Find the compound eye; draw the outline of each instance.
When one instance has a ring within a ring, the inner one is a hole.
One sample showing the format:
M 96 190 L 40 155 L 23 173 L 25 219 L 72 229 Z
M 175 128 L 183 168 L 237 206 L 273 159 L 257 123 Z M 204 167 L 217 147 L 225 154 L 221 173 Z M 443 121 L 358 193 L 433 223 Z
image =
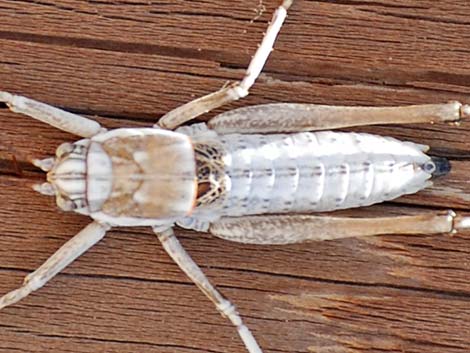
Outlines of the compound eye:
M 56 202 L 59 208 L 63 210 L 64 211 L 73 211 L 82 209 L 88 206 L 87 205 L 85 198 L 70 199 L 67 197 L 62 195 L 58 195 L 56 198 Z
M 63 143 L 57 148 L 56 152 L 56 156 L 59 158 L 71 153 L 74 149 L 74 147 L 72 143 L 65 142 L 67 143 Z
M 72 211 L 77 208 L 76 207 L 75 203 L 71 200 L 60 195 L 58 195 L 56 199 L 56 204 L 57 202 L 58 207 L 64 211 Z
M 72 201 L 74 205 L 74 210 L 85 208 L 87 204 L 84 198 L 73 199 Z

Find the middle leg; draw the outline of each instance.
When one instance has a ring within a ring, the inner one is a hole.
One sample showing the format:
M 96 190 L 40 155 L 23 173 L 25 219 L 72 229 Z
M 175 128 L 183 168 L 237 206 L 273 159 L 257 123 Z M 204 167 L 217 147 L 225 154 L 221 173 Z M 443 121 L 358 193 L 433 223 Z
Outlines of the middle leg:
M 260 74 L 273 48 L 277 36 L 287 15 L 287 11 L 294 0 L 283 0 L 282 4 L 278 8 L 275 12 L 261 44 L 252 59 L 242 81 L 221 89 L 217 91 L 189 102 L 172 110 L 163 116 L 154 126 L 172 130 L 190 120 L 219 107 L 244 97 L 248 95 L 250 89 Z
M 158 237 L 167 253 L 178 265 L 181 269 L 215 305 L 217 309 L 224 317 L 228 318 L 237 329 L 238 333 L 249 353 L 262 353 L 262 351 L 248 327 L 243 323 L 242 319 L 231 302 L 222 296 L 222 295 L 211 283 L 196 263 L 192 259 L 175 236 L 171 228 L 162 232 L 155 228 L 154 231 Z

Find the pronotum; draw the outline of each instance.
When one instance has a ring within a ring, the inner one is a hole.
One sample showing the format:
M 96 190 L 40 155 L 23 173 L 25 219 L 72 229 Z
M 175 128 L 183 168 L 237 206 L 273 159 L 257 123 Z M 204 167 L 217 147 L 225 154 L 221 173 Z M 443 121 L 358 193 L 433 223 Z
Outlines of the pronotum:
M 447 160 L 426 156 L 427 146 L 369 134 L 332 132 L 331 129 L 369 124 L 455 122 L 470 115 L 470 108 L 457 102 L 399 107 L 347 107 L 281 103 L 246 107 L 220 114 L 206 123 L 181 126 L 204 113 L 246 96 L 263 68 L 293 0 L 284 0 L 276 11 L 263 39 L 248 68 L 242 81 L 192 101 L 169 112 L 153 128 L 135 128 L 108 130 L 94 121 L 21 96 L 0 91 L 0 102 L 5 102 L 12 111 L 23 114 L 83 138 L 75 143 L 65 143 L 58 147 L 55 157 L 33 161 L 36 166 L 47 172 L 47 182 L 34 187 L 41 194 L 55 196 L 59 208 L 89 216 L 94 220 L 63 246 L 35 271 L 26 277 L 23 285 L 0 298 L 0 308 L 13 304 L 40 288 L 63 269 L 100 240 L 112 226 L 150 226 L 170 256 L 215 305 L 218 311 L 234 324 L 249 353 L 258 353 L 262 350 L 234 307 L 209 281 L 201 270 L 185 251 L 173 233 L 174 226 L 207 232 L 228 240 L 259 244 L 281 244 L 359 236 L 386 234 L 452 233 L 470 226 L 470 219 L 451 212 L 430 212 L 424 215 L 371 218 L 352 218 L 320 215 L 311 213 L 370 205 L 418 191 L 430 185 L 432 177 L 444 174 L 450 169 Z

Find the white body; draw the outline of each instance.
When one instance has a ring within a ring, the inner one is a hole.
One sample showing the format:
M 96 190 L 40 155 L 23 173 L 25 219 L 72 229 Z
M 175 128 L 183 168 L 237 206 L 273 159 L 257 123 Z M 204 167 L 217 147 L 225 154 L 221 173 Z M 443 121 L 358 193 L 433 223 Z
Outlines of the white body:
M 321 212 L 369 205 L 396 198 L 402 195 L 417 192 L 428 185 L 433 169 L 431 158 L 422 152 L 428 147 L 408 142 L 402 142 L 392 138 L 360 133 L 347 133 L 327 131 L 290 134 L 254 135 L 231 134 L 218 136 L 213 131 L 195 132 L 200 126 L 182 128 L 178 131 L 191 135 L 195 142 L 204 142 L 222 151 L 225 183 L 225 191 L 216 202 L 207 207 L 203 205 L 196 208 L 191 217 L 177 221 L 180 226 L 201 230 L 207 229 L 211 221 L 215 221 L 224 216 L 238 216 L 260 214 Z
M 198 230 L 208 230 L 211 222 L 217 221 L 222 217 L 239 217 L 244 215 L 321 212 L 369 205 L 419 191 L 428 185 L 435 167 L 430 157 L 423 153 L 428 147 L 391 138 L 367 134 L 325 131 L 288 134 L 218 134 L 201 123 L 181 128 L 176 132 L 157 129 L 118 129 L 101 133 L 89 139 L 82 140 L 59 155 L 62 160 L 48 175 L 48 179 L 55 184 L 61 195 L 81 201 L 77 211 L 89 215 L 97 221 L 126 226 L 145 225 L 169 227 L 176 223 L 183 227 Z

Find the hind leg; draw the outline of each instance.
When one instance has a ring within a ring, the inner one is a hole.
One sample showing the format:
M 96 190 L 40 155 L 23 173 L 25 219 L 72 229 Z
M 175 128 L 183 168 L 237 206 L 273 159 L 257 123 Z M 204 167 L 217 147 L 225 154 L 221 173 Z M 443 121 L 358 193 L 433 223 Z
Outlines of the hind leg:
M 240 217 L 225 217 L 211 224 L 209 230 L 211 234 L 224 239 L 243 243 L 260 244 L 266 245 L 271 244 L 284 244 L 337 239 L 352 237 L 371 236 L 387 234 L 431 234 L 448 233 L 453 234 L 458 231 L 470 228 L 470 217 L 458 216 L 452 211 L 427 212 L 419 215 L 367 218 L 359 218 L 332 216 L 306 215 L 267 215 Z
M 279 103 L 245 107 L 229 111 L 216 116 L 208 122 L 208 127 L 221 134 L 236 133 L 269 133 L 326 130 L 357 126 L 383 124 L 400 124 L 446 122 L 458 123 L 462 118 L 470 117 L 470 107 L 456 102 L 449 103 L 390 107 L 362 107 L 332 106 L 309 104 Z

